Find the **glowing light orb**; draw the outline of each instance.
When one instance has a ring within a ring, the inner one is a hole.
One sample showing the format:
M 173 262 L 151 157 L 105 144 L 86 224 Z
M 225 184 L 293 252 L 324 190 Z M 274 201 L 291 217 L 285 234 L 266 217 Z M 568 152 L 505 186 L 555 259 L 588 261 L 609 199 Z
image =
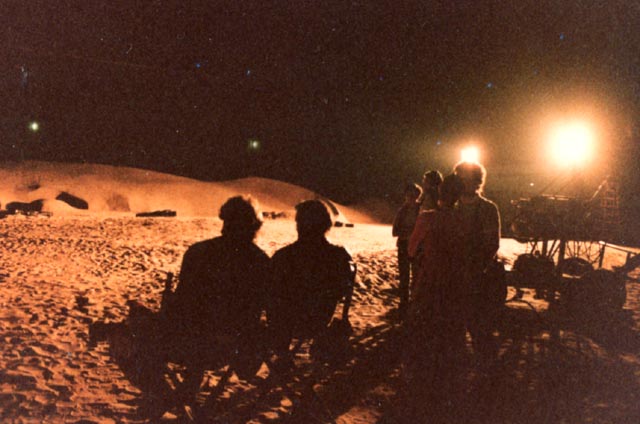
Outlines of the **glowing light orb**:
M 594 134 L 587 124 L 580 122 L 571 123 L 559 126 L 552 130 L 549 143 L 550 151 L 553 158 L 556 163 L 563 166 L 573 167 L 583 165 L 589 161 L 593 154 Z
M 32 132 L 36 132 L 39 131 L 39 123 L 35 121 L 29 123 L 29 128 Z
M 260 149 L 261 145 L 260 141 L 256 139 L 249 139 L 247 145 L 249 150 L 256 151 Z
M 478 163 L 479 161 L 480 153 L 478 148 L 474 146 L 468 146 L 470 147 L 466 147 L 461 150 L 461 160 L 464 162 Z

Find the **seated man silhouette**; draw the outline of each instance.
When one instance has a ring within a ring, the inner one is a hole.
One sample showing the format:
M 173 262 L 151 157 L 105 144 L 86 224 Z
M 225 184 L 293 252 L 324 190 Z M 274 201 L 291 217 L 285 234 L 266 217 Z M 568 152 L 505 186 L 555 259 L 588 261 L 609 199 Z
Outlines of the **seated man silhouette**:
M 353 288 L 354 269 L 351 255 L 342 247 L 331 244 L 326 238 L 326 233 L 333 225 L 327 208 L 321 201 L 312 200 L 300 203 L 296 207 L 297 241 L 277 251 L 272 257 L 273 297 L 272 310 L 269 311 L 269 325 L 272 330 L 274 349 L 278 357 L 276 364 L 291 365 L 291 360 L 289 348 L 292 340 L 311 339 L 315 345 L 328 334 L 331 321 L 338 303 L 344 299 L 341 325 L 334 328 L 349 328 L 348 316 Z
M 189 248 L 184 256 L 180 273 L 179 284 L 172 298 L 167 314 L 176 346 L 173 353 L 185 364 L 188 372 L 181 394 L 183 398 L 197 393 L 205 370 L 229 364 L 231 369 L 241 378 L 250 378 L 256 373 L 262 362 L 262 314 L 265 309 L 268 278 L 269 258 L 253 241 L 262 224 L 261 218 L 251 199 L 238 196 L 228 199 L 220 210 L 219 216 L 223 223 L 221 236 L 196 243 Z

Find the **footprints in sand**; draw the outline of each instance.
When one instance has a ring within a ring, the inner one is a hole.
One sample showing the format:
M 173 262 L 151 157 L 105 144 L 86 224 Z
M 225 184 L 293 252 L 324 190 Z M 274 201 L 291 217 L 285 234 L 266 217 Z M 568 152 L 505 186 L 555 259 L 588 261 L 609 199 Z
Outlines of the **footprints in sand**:
M 0 280 L 0 422 L 11 422 L 15 419 L 58 422 L 125 422 L 133 419 L 136 407 L 118 402 L 130 402 L 137 392 L 124 377 L 105 351 L 88 351 L 88 324 L 98 319 L 123 320 L 126 315 L 126 299 L 133 298 L 155 301 L 162 285 L 154 279 L 168 269 L 175 272 L 189 240 L 161 239 L 169 230 L 155 235 L 145 231 L 146 239 L 136 234 L 135 221 L 122 222 L 81 219 L 18 220 L 9 218 L 1 223 L 4 238 L 0 244 L 1 271 Z M 177 228 L 174 234 L 183 234 Z
M 111 423 L 142 422 L 137 414 L 141 393 L 126 377 L 109 353 L 110 346 L 103 343 L 91 344 L 88 329 L 91 322 L 121 322 L 127 317 L 127 300 L 135 300 L 155 310 L 158 306 L 167 271 L 178 275 L 182 257 L 188 246 L 197 241 L 218 235 L 221 223 L 216 219 L 160 220 L 146 223 L 133 218 L 103 219 L 84 217 L 74 218 L 24 219 L 9 217 L 0 222 L 0 324 L 0 422 L 26 422 Z M 379 322 L 387 308 L 382 301 L 395 283 L 395 260 L 392 241 L 389 237 L 389 251 L 374 255 L 356 255 L 359 267 L 352 322 L 356 333 Z M 269 254 L 295 239 L 295 224 L 288 222 L 267 222 L 258 242 Z M 286 403 L 273 410 L 264 410 L 261 416 L 276 416 L 291 407 Z M 351 233 L 336 233 L 337 241 L 346 244 L 355 233 L 350 228 Z

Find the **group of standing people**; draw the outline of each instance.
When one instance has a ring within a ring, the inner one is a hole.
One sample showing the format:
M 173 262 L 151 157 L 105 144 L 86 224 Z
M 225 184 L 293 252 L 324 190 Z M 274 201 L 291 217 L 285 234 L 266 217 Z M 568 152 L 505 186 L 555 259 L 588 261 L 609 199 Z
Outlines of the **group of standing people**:
M 430 171 L 424 174 L 422 187 L 412 184 L 406 187 L 404 204 L 397 213 L 393 227 L 393 235 L 398 237 L 398 257 L 400 273 L 400 315 L 412 340 L 405 357 L 411 378 L 420 378 L 415 373 L 429 373 L 429 379 L 449 379 L 458 358 L 465 354 L 467 330 L 471 336 L 474 353 L 479 365 L 488 365 L 497 354 L 497 345 L 493 337 L 495 312 L 485 285 L 485 273 L 495 264 L 500 238 L 500 216 L 496 205 L 482 195 L 487 172 L 482 165 L 472 162 L 460 162 L 454 168 L 453 173 L 443 178 L 438 171 Z

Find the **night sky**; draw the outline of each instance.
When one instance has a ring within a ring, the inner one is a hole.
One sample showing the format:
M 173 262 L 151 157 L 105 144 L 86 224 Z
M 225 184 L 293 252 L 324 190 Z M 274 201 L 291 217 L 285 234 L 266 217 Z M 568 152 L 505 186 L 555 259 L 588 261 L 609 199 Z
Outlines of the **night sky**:
M 371 197 L 395 197 L 405 182 L 418 179 L 425 168 L 451 169 L 460 146 L 473 138 L 480 145 L 489 171 L 512 166 L 515 172 L 537 161 L 543 125 L 556 117 L 587 116 L 599 125 L 601 143 L 611 166 L 617 152 L 628 152 L 638 135 L 640 84 L 640 2 L 634 1 L 369 1 L 137 1 L 3 0 L 0 18 L 0 143 L 3 160 L 32 159 L 99 163 L 139 167 L 207 180 L 262 176 L 299 184 L 345 203 Z M 40 124 L 37 133 L 28 128 L 33 120 Z

